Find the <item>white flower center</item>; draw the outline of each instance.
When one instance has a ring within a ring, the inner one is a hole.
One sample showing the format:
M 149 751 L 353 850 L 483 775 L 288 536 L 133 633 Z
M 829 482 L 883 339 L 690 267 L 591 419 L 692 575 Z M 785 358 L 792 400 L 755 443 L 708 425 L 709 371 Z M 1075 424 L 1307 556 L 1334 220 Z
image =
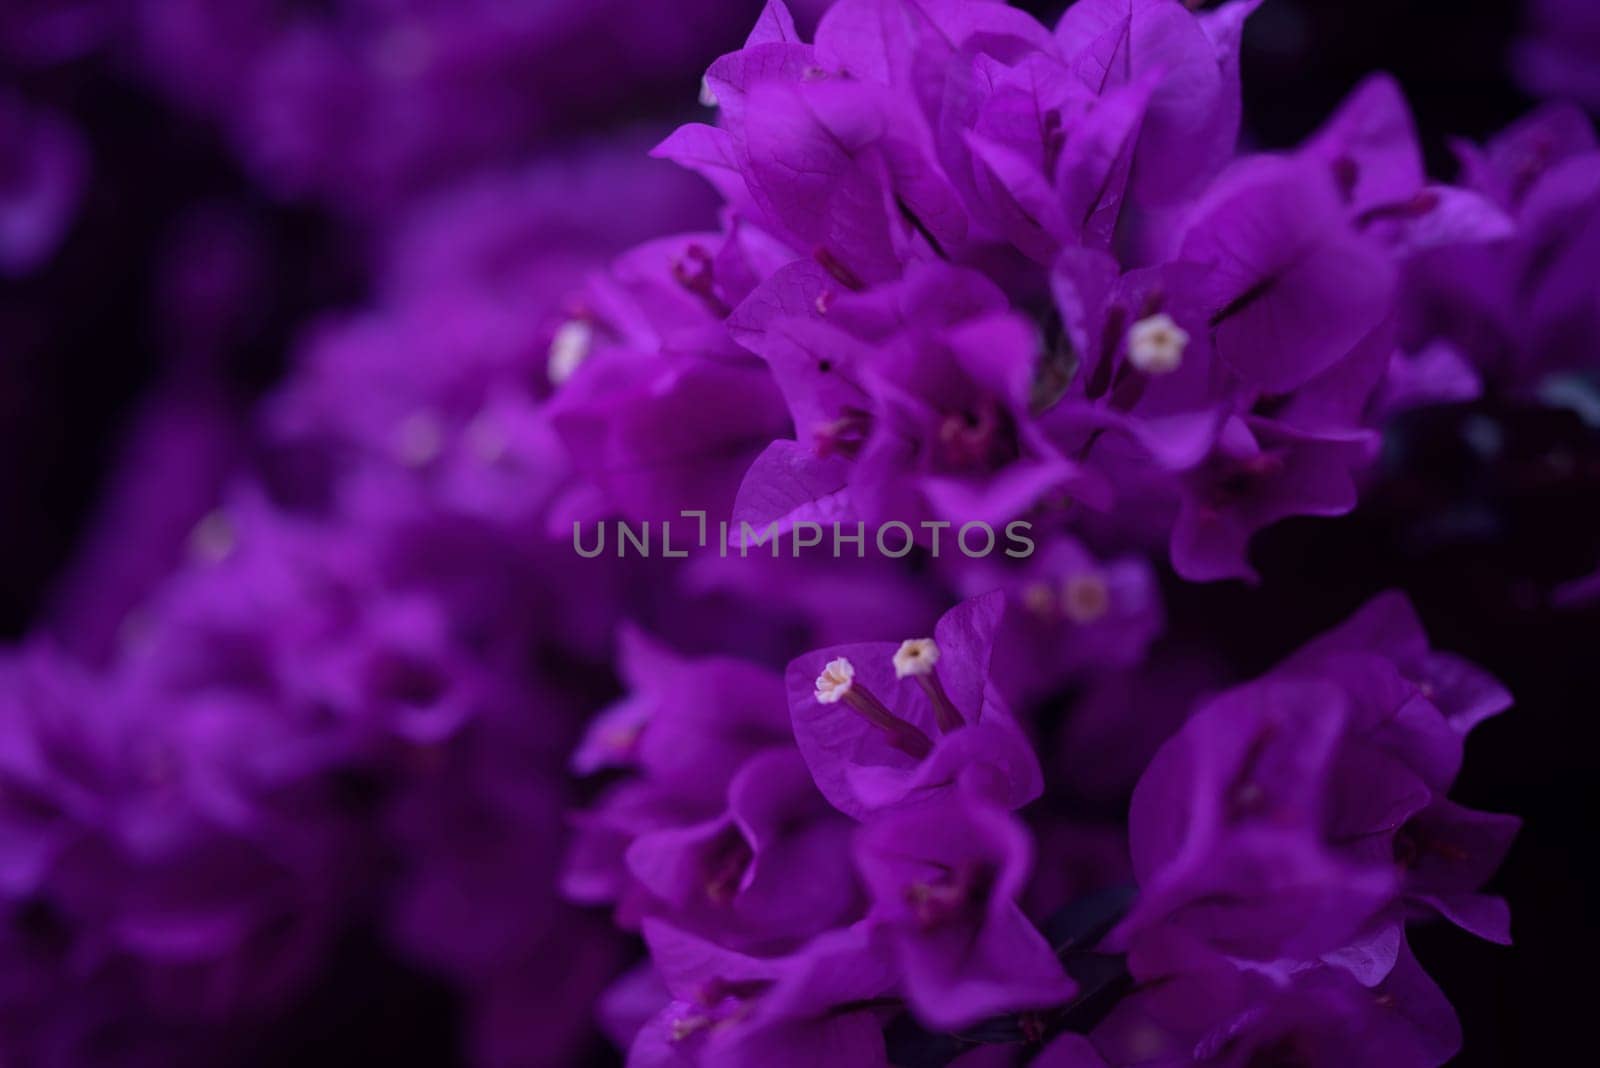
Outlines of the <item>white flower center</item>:
M 218 563 L 230 556 L 237 545 L 237 533 L 227 514 L 219 510 L 210 513 L 197 523 L 191 532 L 188 541 L 189 550 L 194 557 L 206 563 Z
M 485 410 L 479 413 L 469 424 L 466 429 L 466 437 L 470 447 L 480 460 L 487 464 L 498 464 L 506 455 L 509 443 L 505 429 L 499 420 Z
M 898 679 L 926 675 L 932 671 L 940 656 L 940 650 L 934 639 L 925 638 L 907 640 L 903 642 L 893 656 L 893 665 Z
M 700 88 L 699 97 L 699 103 L 703 106 L 709 108 L 715 108 L 719 106 L 719 101 L 708 80 L 703 77 Z
M 1043 582 L 1034 582 L 1025 588 L 1022 594 L 1022 603 L 1028 611 L 1038 616 L 1049 618 L 1057 612 L 1057 601 L 1055 592 L 1051 586 Z
M 444 429 L 437 417 L 427 411 L 418 411 L 403 420 L 398 430 L 398 452 L 401 462 L 412 467 L 423 467 L 437 459 L 444 447 Z
M 395 81 L 405 81 L 414 79 L 425 73 L 436 57 L 437 47 L 433 36 L 423 26 L 402 24 L 378 37 L 375 43 L 375 58 L 378 69 Z
M 832 704 L 841 701 L 852 687 L 855 672 L 852 662 L 845 658 L 836 658 L 828 663 L 815 681 L 815 697 L 822 704 Z
M 1169 374 L 1180 368 L 1190 337 L 1168 314 L 1161 313 L 1136 322 L 1128 333 L 1128 356 L 1135 368 L 1146 374 L 1155 376 Z
M 1079 625 L 1091 624 L 1103 618 L 1110 608 L 1110 594 L 1105 580 L 1093 572 L 1071 576 L 1064 585 L 1062 599 L 1062 608 L 1068 619 Z
M 548 355 L 548 377 L 552 384 L 559 385 L 568 380 L 588 357 L 593 343 L 593 327 L 583 320 L 572 320 L 563 324 L 553 336 Z

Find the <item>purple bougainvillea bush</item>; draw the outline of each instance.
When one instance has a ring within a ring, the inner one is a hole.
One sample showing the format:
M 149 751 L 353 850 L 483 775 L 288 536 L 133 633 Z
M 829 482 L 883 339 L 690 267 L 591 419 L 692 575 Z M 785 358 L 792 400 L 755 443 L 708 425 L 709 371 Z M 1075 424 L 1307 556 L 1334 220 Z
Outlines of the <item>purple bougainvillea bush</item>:
M 273 189 L 327 200 L 380 232 L 369 300 L 301 329 L 287 375 L 246 427 L 186 424 L 172 465 L 135 466 L 104 509 L 107 529 L 189 527 L 195 487 L 174 474 L 226 448 L 231 476 L 169 562 L 143 541 L 96 536 L 52 616 L 0 660 L 0 1062 L 29 1066 L 238 1064 L 309 1000 L 351 997 L 324 982 L 355 939 L 446 986 L 459 1009 L 462 1057 L 477 1065 L 784 1066 L 1442 1066 L 1459 1051 L 1462 1028 L 1407 938 L 1422 923 L 1508 944 L 1509 906 L 1486 891 L 1519 822 L 1451 799 L 1471 732 L 1513 697 L 1474 664 L 1433 646 L 1406 594 L 1383 592 L 1348 617 L 1289 621 L 1284 632 L 1321 634 L 1254 678 L 1231 666 L 1214 628 L 1168 625 L 1172 590 L 1257 576 L 1251 543 L 1268 526 L 1355 511 L 1397 420 L 1489 394 L 1544 403 L 1599 366 L 1600 148 L 1583 113 L 1551 104 L 1485 145 L 1463 145 L 1453 185 L 1431 178 L 1398 83 L 1375 74 L 1292 150 L 1241 152 L 1240 40 L 1260 1 L 1078 0 L 1055 25 L 987 0 L 841 0 L 802 21 L 771 0 L 740 47 L 704 72 L 698 122 L 571 143 L 538 140 L 574 105 L 609 106 L 618 85 L 549 56 L 546 27 L 485 5 L 345 4 L 291 26 L 240 15 L 241 60 L 168 66 L 160 88 L 220 119 Z M 0 218 L 0 269 L 32 269 L 67 224 L 84 167 L 70 128 L 20 110 L 0 125 Z M 611 34 L 605 10 L 553 3 L 644 80 L 690 45 L 702 5 Z M 175 2 L 149 18 L 143 54 L 183 56 L 205 5 Z M 527 123 L 510 122 L 491 91 L 529 94 Z

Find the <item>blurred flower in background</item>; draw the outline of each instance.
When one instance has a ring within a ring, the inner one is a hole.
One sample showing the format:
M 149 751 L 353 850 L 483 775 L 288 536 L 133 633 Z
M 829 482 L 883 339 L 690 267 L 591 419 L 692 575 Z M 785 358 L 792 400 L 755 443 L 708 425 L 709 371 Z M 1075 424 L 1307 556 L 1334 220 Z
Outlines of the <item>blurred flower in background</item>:
M 76 130 L 52 113 L 31 111 L 18 97 L 0 98 L 0 137 L 3 141 L 6 170 L 0 177 L 0 270 L 11 277 L 25 274 L 41 266 L 56 250 L 72 222 L 88 176 L 87 150 Z
M 249 171 L 275 196 L 316 200 L 355 219 L 379 221 L 419 194 L 536 151 L 557 136 L 577 132 L 661 93 L 683 94 L 685 74 L 727 42 L 741 5 L 698 0 L 667 6 L 623 3 L 508 3 L 503 0 L 343 0 L 330 4 L 266 0 L 221 5 L 202 0 L 152 0 L 133 4 L 131 23 L 133 61 L 175 105 L 218 124 Z
M 1579 0 L 1531 0 L 1527 6 L 1525 36 L 1514 52 L 1515 70 L 1520 81 L 1528 90 L 1542 97 L 1571 100 L 1592 109 L 1600 109 L 1600 17 L 1593 5 Z

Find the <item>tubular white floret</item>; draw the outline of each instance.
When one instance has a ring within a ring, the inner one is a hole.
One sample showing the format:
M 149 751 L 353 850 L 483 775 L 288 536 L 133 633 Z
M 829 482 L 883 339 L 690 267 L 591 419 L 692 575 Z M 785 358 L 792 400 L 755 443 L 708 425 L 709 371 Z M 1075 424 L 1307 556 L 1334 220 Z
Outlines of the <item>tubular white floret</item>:
M 932 638 L 904 640 L 892 658 L 897 679 L 912 678 L 925 693 L 933 707 L 936 723 L 941 733 L 949 733 L 964 726 L 966 722 L 946 691 L 935 667 L 941 655 L 939 647 Z
M 893 656 L 893 665 L 898 679 L 916 676 L 922 676 L 932 672 L 940 657 L 940 650 L 936 642 L 930 638 L 904 640 Z
M 1128 358 L 1135 368 L 1146 374 L 1155 376 L 1169 374 L 1179 369 L 1191 336 L 1168 314 L 1160 313 L 1136 322 L 1128 332 Z
M 1063 612 L 1071 622 L 1081 625 L 1093 624 L 1105 616 L 1111 607 L 1110 590 L 1103 577 L 1093 572 L 1086 572 L 1070 576 L 1063 585 L 1061 601 Z
M 190 533 L 187 546 L 193 556 L 207 563 L 217 563 L 231 555 L 237 545 L 238 537 L 237 532 L 227 513 L 220 509 L 208 514 L 197 523 Z
M 415 412 L 403 420 L 398 429 L 397 451 L 401 462 L 410 467 L 424 467 L 439 457 L 445 445 L 445 430 L 437 416 L 424 410 Z
M 919 760 L 932 751 L 932 742 L 919 728 L 895 715 L 883 702 L 864 686 L 856 683 L 854 666 L 848 658 L 839 657 L 827 663 L 815 682 L 815 697 L 819 703 L 830 705 L 842 702 L 872 725 L 886 733 L 891 744 Z
M 855 670 L 850 660 L 840 657 L 829 662 L 815 681 L 815 697 L 822 704 L 833 704 L 843 700 L 849 693 L 853 685 Z
M 593 328 L 589 323 L 575 318 L 563 324 L 553 336 L 548 354 L 547 373 L 552 384 L 559 385 L 568 380 L 588 357 L 593 343 Z

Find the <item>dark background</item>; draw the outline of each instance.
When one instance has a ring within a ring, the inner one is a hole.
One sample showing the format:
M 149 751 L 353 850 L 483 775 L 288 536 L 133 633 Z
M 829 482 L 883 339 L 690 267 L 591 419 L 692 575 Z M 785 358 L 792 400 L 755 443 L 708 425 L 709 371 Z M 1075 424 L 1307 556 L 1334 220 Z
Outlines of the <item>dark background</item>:
M 1493 671 L 1518 697 L 1515 709 L 1474 734 L 1456 799 L 1474 807 L 1517 813 L 1527 824 L 1494 888 L 1512 901 L 1516 948 L 1492 947 L 1443 926 L 1413 932 L 1419 957 L 1456 1006 L 1467 1038 L 1458 1066 L 1554 1063 L 1585 1047 L 1594 985 L 1581 969 L 1600 956 L 1594 911 L 1600 904 L 1593 818 L 1600 808 L 1600 764 L 1592 718 L 1600 714 L 1600 616 L 1549 608 L 1550 587 L 1600 566 L 1600 434 L 1568 413 L 1487 404 L 1415 416 L 1402 424 L 1360 513 L 1339 521 L 1291 521 L 1257 540 L 1261 587 L 1168 585 L 1174 626 L 1212 635 L 1242 673 L 1256 673 L 1384 588 L 1410 592 L 1437 646 L 1461 653 Z M 65 247 L 48 268 L 23 282 L 0 285 L 0 331 L 14 346 L 0 370 L 0 639 L 16 639 L 35 619 L 97 499 L 133 403 L 161 374 L 168 341 L 157 313 L 158 264 L 184 207 L 215 199 L 250 222 L 270 265 L 246 319 L 230 326 L 229 359 L 216 371 L 242 411 L 277 375 L 295 329 L 313 312 L 359 301 L 365 282 L 340 230 L 317 212 L 273 206 L 250 188 L 210 130 L 189 124 L 107 72 L 44 88 L 91 136 L 97 169 L 87 204 Z M 1249 28 L 1245 57 L 1246 128 L 1263 147 L 1291 144 L 1314 128 L 1361 77 L 1377 68 L 1397 74 L 1412 101 L 1435 174 L 1451 175 L 1447 136 L 1484 137 L 1531 106 L 1507 78 L 1505 55 L 1519 20 L 1514 0 L 1268 0 Z M 263 1065 L 315 1048 L 331 1062 L 449 1063 L 454 1015 L 445 992 L 383 960 L 358 938 L 327 979 L 327 991 L 261 1047 Z M 1493 420 L 1506 442 L 1497 458 L 1483 460 L 1466 445 L 1462 427 L 1471 418 Z M 1048 14 L 1062 4 L 1027 4 Z

